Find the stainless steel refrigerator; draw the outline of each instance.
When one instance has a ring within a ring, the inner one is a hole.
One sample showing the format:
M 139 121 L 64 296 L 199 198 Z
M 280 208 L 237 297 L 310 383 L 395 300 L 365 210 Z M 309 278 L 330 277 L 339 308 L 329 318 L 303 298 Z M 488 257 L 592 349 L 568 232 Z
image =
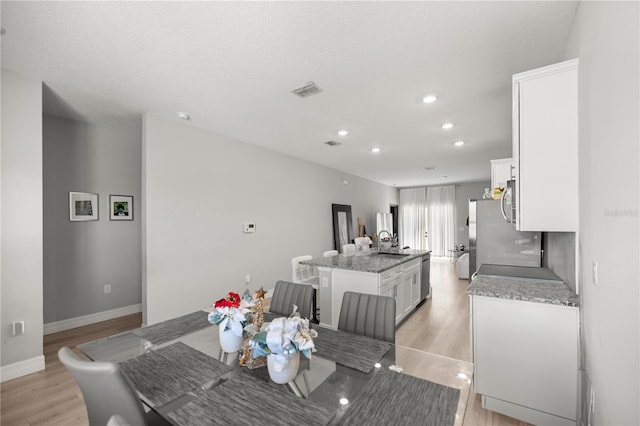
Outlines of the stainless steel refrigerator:
M 473 200 L 469 200 L 469 277 L 473 275 L 482 264 L 507 265 L 541 267 L 541 242 L 542 236 L 540 232 L 524 232 L 516 231 L 515 226 L 505 220 L 502 214 L 499 200 Z

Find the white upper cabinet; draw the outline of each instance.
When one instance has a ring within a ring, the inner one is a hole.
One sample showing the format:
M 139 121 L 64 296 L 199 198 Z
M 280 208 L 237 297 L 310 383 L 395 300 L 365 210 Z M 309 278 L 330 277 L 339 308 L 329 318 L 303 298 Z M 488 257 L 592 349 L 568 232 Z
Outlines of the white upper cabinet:
M 502 188 L 506 188 L 506 182 L 513 178 L 513 158 L 507 158 L 501 159 L 491 160 L 491 174 L 492 190 L 498 187 Z
M 520 231 L 557 231 L 576 232 L 578 228 L 578 59 L 568 61 L 514 75 L 513 80 L 513 158 L 516 181 L 516 229 Z

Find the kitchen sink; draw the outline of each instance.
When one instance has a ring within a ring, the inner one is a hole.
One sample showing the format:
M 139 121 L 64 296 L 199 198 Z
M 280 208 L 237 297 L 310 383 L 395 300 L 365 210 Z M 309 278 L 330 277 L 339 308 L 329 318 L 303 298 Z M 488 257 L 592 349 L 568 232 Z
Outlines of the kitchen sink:
M 383 252 L 376 252 L 378 253 L 373 253 L 373 255 L 396 258 L 401 257 L 406 257 L 410 255 L 408 254 L 403 253 Z

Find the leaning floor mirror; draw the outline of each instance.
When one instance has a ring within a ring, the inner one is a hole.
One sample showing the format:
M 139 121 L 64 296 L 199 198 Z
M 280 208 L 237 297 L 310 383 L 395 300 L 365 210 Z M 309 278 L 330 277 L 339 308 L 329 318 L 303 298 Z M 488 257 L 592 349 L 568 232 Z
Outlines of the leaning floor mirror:
M 350 205 L 332 204 L 333 223 L 334 235 L 334 249 L 335 249 L 342 253 L 343 249 L 343 245 L 351 243 L 351 236 L 353 235 L 352 228 L 352 218 L 351 207 Z

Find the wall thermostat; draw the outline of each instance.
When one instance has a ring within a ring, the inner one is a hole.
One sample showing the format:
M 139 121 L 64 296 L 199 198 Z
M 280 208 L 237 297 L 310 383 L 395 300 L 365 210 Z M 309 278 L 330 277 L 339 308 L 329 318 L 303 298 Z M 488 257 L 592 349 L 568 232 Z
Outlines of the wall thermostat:
M 256 229 L 256 227 L 255 223 L 245 223 L 244 226 L 244 232 L 247 233 L 254 233 Z

